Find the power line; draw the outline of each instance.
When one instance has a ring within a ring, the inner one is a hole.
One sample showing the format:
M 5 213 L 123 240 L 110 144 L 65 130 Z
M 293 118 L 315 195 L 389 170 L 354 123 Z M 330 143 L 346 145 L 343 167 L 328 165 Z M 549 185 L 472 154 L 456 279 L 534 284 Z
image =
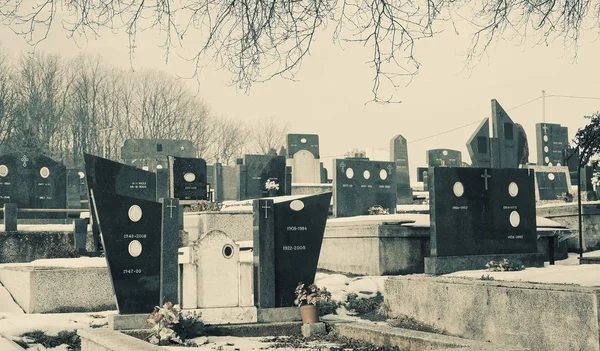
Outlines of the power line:
M 456 131 L 481 122 L 483 119 L 479 119 L 479 120 L 471 122 L 467 124 L 444 131 L 417 139 L 406 142 L 408 143 L 413 143 L 429 139 Z M 561 95 L 554 94 L 552 95 L 545 95 L 546 98 L 551 97 L 572 98 L 579 99 L 583 99 L 600 100 L 600 97 L 585 97 L 581 96 Z M 505 110 L 507 111 L 511 111 L 519 108 L 534 102 L 538 100 L 543 98 L 543 96 L 540 96 L 533 99 Z M 332 158 L 344 156 L 345 155 L 335 155 L 333 156 L 325 156 L 321 158 Z M 383 147 L 379 148 L 373 148 L 371 149 L 380 150 L 389 149 L 389 147 Z M 488 119 L 492 116 L 488 116 L 484 118 Z

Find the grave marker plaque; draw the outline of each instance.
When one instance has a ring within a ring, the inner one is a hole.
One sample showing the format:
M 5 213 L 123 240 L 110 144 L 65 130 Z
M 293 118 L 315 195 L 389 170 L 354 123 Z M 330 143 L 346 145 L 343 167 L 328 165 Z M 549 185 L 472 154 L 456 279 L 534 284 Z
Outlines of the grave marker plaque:
M 373 161 L 358 159 L 336 159 L 334 162 L 335 165 L 334 176 L 333 210 L 336 217 L 346 217 L 362 215 L 368 215 L 369 208 L 373 206 L 378 205 L 388 209 L 390 214 L 396 213 L 396 185 L 394 179 L 395 170 L 396 168 L 395 163 L 383 161 Z
M 289 198 L 263 199 L 254 200 L 254 259 L 255 305 L 260 308 L 283 307 L 291 307 L 295 298 L 294 290 L 300 281 L 307 285 L 314 282 L 332 193 L 328 192 L 316 195 Z
M 567 174 L 563 172 L 535 172 L 536 178 L 537 186 L 539 193 L 539 200 L 558 200 L 562 199 L 563 194 L 568 192 L 567 178 Z
M 431 256 L 456 256 L 498 254 L 537 253 L 537 245 L 535 199 L 533 170 L 521 169 L 455 168 L 437 167 L 430 169 L 430 186 Z
M 188 158 L 168 156 L 170 176 L 170 197 L 182 200 L 207 200 L 207 166 L 205 160 L 200 158 Z
M 117 300 L 117 306 L 120 314 L 126 314 L 147 313 L 161 303 L 160 273 L 161 269 L 161 215 L 162 207 L 160 203 L 116 194 L 99 189 L 90 184 L 91 189 L 92 209 L 97 217 L 108 266 Z

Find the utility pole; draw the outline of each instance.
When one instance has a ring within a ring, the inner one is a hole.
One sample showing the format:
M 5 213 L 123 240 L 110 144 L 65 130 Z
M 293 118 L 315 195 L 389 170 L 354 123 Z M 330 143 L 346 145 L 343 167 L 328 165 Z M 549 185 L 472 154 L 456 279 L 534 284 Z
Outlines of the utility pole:
M 546 123 L 546 119 L 545 106 L 546 93 L 545 90 L 542 90 L 542 122 L 545 123 Z

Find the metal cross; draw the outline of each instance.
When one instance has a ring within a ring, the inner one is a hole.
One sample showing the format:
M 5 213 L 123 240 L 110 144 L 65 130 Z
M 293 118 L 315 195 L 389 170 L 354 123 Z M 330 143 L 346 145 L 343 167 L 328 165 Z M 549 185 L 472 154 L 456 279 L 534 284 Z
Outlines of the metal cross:
M 266 200 L 264 204 L 264 205 L 261 207 L 265 209 L 265 218 L 268 218 L 268 209 L 272 207 L 268 206 Z
M 23 167 L 26 167 L 27 165 L 27 161 L 28 163 L 29 159 L 26 155 L 23 155 L 21 159 L 21 160 L 23 163 Z
M 487 169 L 485 169 L 484 174 L 481 175 L 482 179 L 483 177 L 485 181 L 485 190 L 488 190 L 488 178 L 492 178 L 490 177 L 492 176 L 487 173 Z
M 393 167 L 392 165 L 388 165 L 387 169 L 388 171 L 388 175 L 391 175 L 391 170 L 392 172 Z
M 340 163 L 340 167 L 342 171 L 343 173 L 344 171 L 344 170 L 346 166 L 346 165 L 343 161 Z
M 178 207 L 174 205 L 173 206 L 172 199 L 170 199 L 170 201 L 169 205 L 166 206 L 169 208 L 170 208 L 170 218 L 173 218 L 173 208 Z

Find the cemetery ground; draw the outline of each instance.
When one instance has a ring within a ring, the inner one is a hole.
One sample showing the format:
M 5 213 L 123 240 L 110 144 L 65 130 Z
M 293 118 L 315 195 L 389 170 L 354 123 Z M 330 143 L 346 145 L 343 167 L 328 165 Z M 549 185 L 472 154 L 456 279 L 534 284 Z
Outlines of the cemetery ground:
M 26 314 L 15 302 L 8 292 L 0 286 L 0 335 L 0 350 L 19 350 L 15 344 L 9 345 L 6 340 L 12 340 L 24 347 L 29 347 L 33 350 L 70 350 L 65 341 L 77 345 L 77 337 L 75 331 L 82 328 L 107 329 L 108 316 L 117 312 L 114 310 L 95 312 L 75 312 L 39 314 Z M 318 272 L 315 281 L 318 286 L 325 286 L 332 294 L 332 301 L 337 302 L 328 305 L 328 310 L 323 312 L 336 312 L 322 317 L 323 322 L 332 323 L 354 322 L 366 327 L 374 327 L 411 329 L 432 334 L 450 334 L 446 331 L 436 329 L 407 316 L 388 316 L 386 312 L 385 292 L 384 284 L 388 276 L 351 276 L 328 272 Z M 455 279 L 472 280 L 525 282 L 544 284 L 562 284 L 571 286 L 594 287 L 600 286 L 600 265 L 579 265 L 577 254 L 570 253 L 568 259 L 557 261 L 555 266 L 550 266 L 547 261 L 544 268 L 527 268 L 521 271 L 505 272 L 495 272 L 484 269 L 472 271 L 455 272 L 444 276 Z M 210 336 L 198 339 L 204 345 L 188 349 L 207 350 L 309 349 L 328 350 L 383 350 L 387 349 L 348 339 L 326 336 L 307 338 L 299 336 L 244 337 L 226 336 Z M 65 266 L 78 267 L 101 266 L 106 263 L 104 258 L 91 258 L 84 257 L 72 259 L 50 259 L 34 261 L 37 266 Z M 600 256 L 600 251 L 586 252 L 585 257 Z M 421 274 L 414 274 L 409 276 L 436 278 Z M 182 348 L 173 346 L 166 349 L 177 350 Z

